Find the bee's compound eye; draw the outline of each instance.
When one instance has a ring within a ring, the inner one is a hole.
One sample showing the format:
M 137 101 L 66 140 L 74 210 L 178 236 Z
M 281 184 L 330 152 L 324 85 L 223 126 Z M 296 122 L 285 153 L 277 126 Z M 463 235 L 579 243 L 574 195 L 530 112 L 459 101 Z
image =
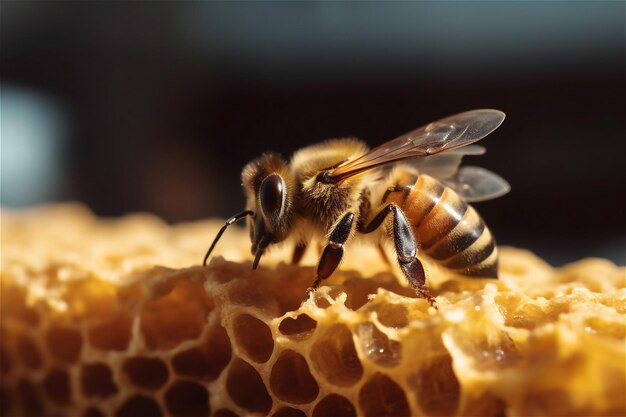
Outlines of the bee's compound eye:
M 283 179 L 278 174 L 271 174 L 262 181 L 259 192 L 259 196 L 261 208 L 266 217 L 270 217 L 279 216 L 283 210 L 285 195 L 285 185 Z

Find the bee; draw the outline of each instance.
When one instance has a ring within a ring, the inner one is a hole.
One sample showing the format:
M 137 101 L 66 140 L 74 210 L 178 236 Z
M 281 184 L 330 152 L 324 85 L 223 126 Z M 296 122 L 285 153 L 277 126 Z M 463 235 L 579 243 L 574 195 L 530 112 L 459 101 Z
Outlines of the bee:
M 252 268 L 256 269 L 262 256 L 269 247 L 292 237 L 295 244 L 292 261 L 298 264 L 308 244 L 314 239 L 325 243 L 318 263 L 316 277 L 307 292 L 309 298 L 323 280 L 331 276 L 341 262 L 345 249 L 353 239 L 372 235 L 382 250 L 381 239 L 392 239 L 399 268 L 419 297 L 434 301 L 426 286 L 426 275 L 421 259 L 427 257 L 456 275 L 480 278 L 498 278 L 498 253 L 494 238 L 482 219 L 468 202 L 485 200 L 501 196 L 510 190 L 508 183 L 497 175 L 483 168 L 468 166 L 459 167 L 463 155 L 484 154 L 484 147 L 472 144 L 490 134 L 501 124 L 505 116 L 500 110 L 478 109 L 443 118 L 400 136 L 371 150 L 362 142 L 353 138 L 333 139 L 298 150 L 287 163 L 278 153 L 268 152 L 247 164 L 242 171 L 242 181 L 247 197 L 247 209 L 229 218 L 214 239 L 203 260 L 204 265 L 225 230 L 240 219 L 248 218 L 253 256 Z

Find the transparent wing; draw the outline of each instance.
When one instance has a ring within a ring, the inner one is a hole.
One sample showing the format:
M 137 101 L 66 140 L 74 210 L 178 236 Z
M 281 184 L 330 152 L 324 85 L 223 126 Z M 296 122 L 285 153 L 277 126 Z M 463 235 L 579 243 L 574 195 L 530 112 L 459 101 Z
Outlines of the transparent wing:
M 352 176 L 381 165 L 405 159 L 431 155 L 468 145 L 483 138 L 495 130 L 503 122 L 505 115 L 501 111 L 489 109 L 479 109 L 458 114 L 444 118 L 405 134 L 382 145 L 361 156 L 342 165 L 331 172 L 331 176 L 334 181 L 341 181 Z
M 443 181 L 444 184 L 454 189 L 462 198 L 468 202 L 473 202 L 489 200 L 499 197 L 509 192 L 511 188 L 507 181 L 498 175 L 486 169 L 473 166 L 463 166 L 451 177 Z
M 469 145 L 449 151 L 408 161 L 409 164 L 417 169 L 419 173 L 429 175 L 440 180 L 444 180 L 453 177 L 458 171 L 463 157 L 467 155 L 481 155 L 487 152 L 485 148 L 479 145 Z

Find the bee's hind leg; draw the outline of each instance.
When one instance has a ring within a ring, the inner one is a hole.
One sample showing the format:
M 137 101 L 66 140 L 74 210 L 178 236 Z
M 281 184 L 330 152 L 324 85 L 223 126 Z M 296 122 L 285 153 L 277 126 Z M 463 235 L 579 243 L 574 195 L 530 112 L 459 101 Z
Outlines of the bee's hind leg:
M 411 286 L 420 298 L 426 298 L 432 306 L 434 303 L 434 299 L 430 294 L 425 286 L 425 271 L 420 261 L 416 258 L 417 250 L 417 244 L 412 232 L 411 228 L 402 209 L 392 202 L 381 210 L 361 232 L 366 233 L 372 232 L 382 225 L 388 214 L 393 214 L 393 238 L 400 268 Z
M 425 272 L 422 263 L 416 258 L 407 263 L 400 262 L 400 267 L 412 288 L 415 290 L 418 297 L 427 299 L 428 303 L 434 306 L 434 299 L 425 285 Z
M 343 246 L 350 236 L 352 231 L 355 215 L 351 212 L 346 212 L 333 227 L 328 242 L 323 251 L 318 265 L 316 278 L 311 287 L 306 290 L 307 298 L 311 297 L 313 293 L 324 279 L 328 278 L 335 270 L 339 264 L 343 256 L 344 251 Z

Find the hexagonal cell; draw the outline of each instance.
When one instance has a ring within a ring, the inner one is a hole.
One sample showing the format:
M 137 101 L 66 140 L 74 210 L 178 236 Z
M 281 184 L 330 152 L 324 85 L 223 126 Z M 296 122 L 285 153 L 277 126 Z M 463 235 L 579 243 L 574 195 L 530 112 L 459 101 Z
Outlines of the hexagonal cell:
M 265 415 L 269 412 L 272 406 L 272 398 L 270 397 L 261 377 L 257 371 L 250 364 L 238 358 L 231 363 L 226 382 L 226 387 L 229 395 L 234 402 L 239 406 L 251 412 L 261 413 Z
M 118 409 L 115 414 L 115 417 L 161 417 L 163 414 L 157 402 L 151 398 L 143 395 L 135 395 L 126 400 Z
M 344 284 L 344 286 L 348 295 L 345 306 L 355 311 L 359 309 L 369 302 L 369 296 L 377 293 L 379 288 L 383 288 L 387 290 L 403 296 L 414 298 L 416 297 L 415 291 L 410 288 L 400 285 L 398 280 L 390 273 L 382 273 L 373 277 L 365 279 L 360 277 L 347 280 Z
M 282 407 L 274 413 L 273 412 L 272 417 L 306 417 L 306 413 L 304 411 L 290 407 Z
M 285 317 L 281 322 L 279 326 L 279 331 L 283 334 L 295 340 L 304 340 L 309 338 L 314 332 L 317 325 L 316 321 L 306 314 L 300 314 L 294 319 L 290 317 Z
M 298 310 L 301 304 L 304 299 L 303 295 L 308 287 L 312 284 L 313 278 L 315 273 L 312 267 L 282 263 L 281 265 L 268 271 L 268 279 L 263 281 L 264 288 L 278 304 L 277 318 L 288 312 Z M 276 282 L 285 283 L 281 285 L 276 285 Z
M 159 358 L 135 356 L 125 360 L 122 366 L 123 370 L 133 384 L 139 387 L 152 390 L 158 389 L 165 384 L 169 376 L 169 373 L 166 364 Z
M 141 313 L 141 331 L 149 348 L 154 349 L 171 349 L 183 341 L 199 337 L 207 321 L 207 317 L 214 307 L 213 302 L 200 284 L 187 281 L 179 281 L 173 285 L 172 289 L 166 294 L 146 302 Z
M 44 415 L 44 409 L 41 401 L 32 382 L 26 379 L 20 379 L 17 384 L 17 390 L 20 401 L 21 411 L 20 416 L 29 417 L 39 417 Z
M 48 329 L 45 336 L 46 346 L 53 357 L 62 362 L 69 364 L 76 362 L 81 351 L 83 340 L 79 331 L 68 327 L 55 326 Z
M 43 387 L 48 397 L 57 404 L 62 405 L 68 405 L 71 401 L 71 392 L 69 376 L 66 370 L 60 369 L 51 369 L 43 380 Z
M 315 407 L 312 414 L 313 417 L 324 417 L 328 416 L 339 417 L 356 417 L 356 410 L 353 404 L 346 398 L 338 394 L 329 394 L 319 401 Z
M 396 329 L 408 326 L 408 311 L 407 307 L 401 304 L 395 304 L 387 303 L 385 304 L 381 304 L 377 310 L 377 316 L 378 320 L 383 326 Z
M 557 390 L 549 390 L 545 393 L 547 398 L 542 399 L 529 396 L 520 399 L 522 406 L 516 414 L 521 416 L 532 415 L 538 416 L 559 415 L 569 415 L 562 413 L 569 401 L 568 397 L 563 398 L 563 392 L 554 392 Z M 462 403 L 464 410 L 458 410 L 459 415 L 474 416 L 482 416 L 507 417 L 507 404 L 503 399 L 499 398 L 494 394 L 488 391 L 476 396 L 467 396 Z M 613 413 L 607 411 L 606 415 L 623 415 L 624 413 L 617 412 Z M 579 415 L 592 415 L 592 413 L 581 412 Z M 547 410 L 553 404 L 557 409 Z
M 103 320 L 111 317 L 119 307 L 117 288 L 112 284 L 97 278 L 89 278 L 78 281 L 72 281 L 67 284 L 67 288 L 63 298 L 67 303 L 70 312 L 75 318 L 80 320 L 89 319 L 99 319 Z
M 352 278 L 345 282 L 344 286 L 346 290 L 347 297 L 345 305 L 351 310 L 356 311 L 364 305 L 368 303 L 369 299 L 369 295 L 376 294 L 379 286 L 375 281 L 361 278 Z
M 335 324 L 324 332 L 313 344 L 310 356 L 313 365 L 324 377 L 329 382 L 335 385 L 342 386 L 350 386 L 355 384 L 359 381 L 363 374 L 363 369 L 356 352 L 350 330 L 344 324 Z
M 410 408 L 402 388 L 387 376 L 381 373 L 376 373 L 362 386 L 359 395 L 359 405 L 362 412 L 367 416 L 411 416 Z
M 26 296 L 27 294 L 25 289 L 12 286 L 3 286 L 2 303 L 2 315 L 5 317 L 10 317 L 15 318 L 28 326 L 35 327 L 39 324 L 40 320 L 39 316 L 36 311 L 28 306 L 26 302 Z
M 401 361 L 402 351 L 402 346 L 398 341 L 391 340 L 372 323 L 361 323 L 358 327 L 358 338 L 362 350 L 369 359 L 378 365 L 391 367 L 395 366 Z
M 88 343 L 95 348 L 103 350 L 109 350 L 122 351 L 126 350 L 132 337 L 132 329 L 133 317 L 128 313 L 120 313 L 109 322 L 93 327 L 88 330 Z
M 270 359 L 274 347 L 274 343 L 271 331 L 268 325 L 262 321 L 248 314 L 241 314 L 234 319 L 232 325 L 232 329 L 236 342 L 249 358 L 258 363 L 263 363 Z
M 313 294 L 313 298 L 316 306 L 317 307 L 321 309 L 326 309 L 330 307 L 332 305 L 330 301 L 318 291 Z
M 183 380 L 177 381 L 168 387 L 164 395 L 165 404 L 169 413 L 175 417 L 185 417 L 206 416 L 210 415 L 209 394 L 206 388 L 196 382 Z
M 432 416 L 442 416 L 453 415 L 458 407 L 460 396 L 460 386 L 452 368 L 452 359 L 448 354 L 434 359 L 420 368 L 409 377 L 408 381 L 414 391 L 416 400 L 422 410 Z
M 306 404 L 312 402 L 317 396 L 319 392 L 319 386 L 311 374 L 305 358 L 300 354 L 292 350 L 284 350 L 281 354 L 272 368 L 270 379 L 270 387 L 273 393 L 280 399 L 287 402 L 295 404 Z
M 277 303 L 270 293 L 257 284 L 246 280 L 241 280 L 232 283 L 229 287 L 228 294 L 229 299 L 232 304 L 250 307 L 254 307 L 263 311 L 275 313 L 278 309 Z
M 28 335 L 22 332 L 17 338 L 16 345 L 16 349 L 19 357 L 21 361 L 26 367 L 34 370 L 40 368 L 42 365 L 42 359 L 41 354 L 37 345 L 35 341 Z
M 118 388 L 113 381 L 111 369 L 104 363 L 83 364 L 80 379 L 80 384 L 83 394 L 87 397 L 95 397 L 106 398 L 118 392 Z
M 513 366 L 519 363 L 521 356 L 514 341 L 508 333 L 497 328 L 495 323 L 482 319 L 477 310 L 470 310 L 463 324 L 450 329 L 448 334 L 456 347 L 466 355 L 481 358 L 481 367 L 485 372 L 488 368 L 495 369 L 501 369 Z M 479 316 L 475 319 L 472 316 L 473 312 Z
M 229 336 L 224 328 L 220 326 L 213 326 L 207 330 L 206 336 L 202 345 L 185 350 L 178 353 L 173 357 L 172 362 L 175 371 L 180 375 L 211 381 L 217 378 L 228 364 L 231 358 L 232 352 Z

